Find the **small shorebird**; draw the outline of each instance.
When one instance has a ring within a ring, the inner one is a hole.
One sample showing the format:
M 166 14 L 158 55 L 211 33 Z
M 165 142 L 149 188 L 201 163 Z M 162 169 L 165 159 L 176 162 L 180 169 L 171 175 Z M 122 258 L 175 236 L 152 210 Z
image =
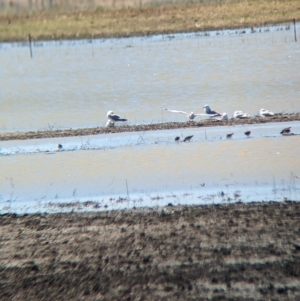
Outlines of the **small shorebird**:
M 269 111 L 265 109 L 260 109 L 260 116 L 263 117 L 267 117 L 274 116 L 274 113 Z
M 234 134 L 235 133 L 229 133 L 231 134 L 227 134 L 226 137 L 227 139 L 231 139 Z
M 180 137 L 178 136 L 176 137 L 175 138 L 175 142 L 179 142 L 180 141 Z
M 251 132 L 252 131 L 247 131 L 244 133 L 248 138 L 250 136 Z
M 221 116 L 221 114 L 215 111 L 211 110 L 210 106 L 209 105 L 205 105 L 204 107 L 203 105 L 204 111 L 205 113 L 211 116 L 213 117 L 220 116 Z M 211 115 L 216 115 L 214 116 Z
M 63 148 L 62 144 L 58 144 L 57 146 L 59 150 Z
M 188 142 L 186 141 L 190 142 L 191 138 L 192 140 L 193 135 L 189 136 L 188 136 L 184 138 L 183 142 Z
M 290 133 L 291 127 L 286 127 L 288 128 L 285 128 L 279 133 L 283 135 L 288 134 Z

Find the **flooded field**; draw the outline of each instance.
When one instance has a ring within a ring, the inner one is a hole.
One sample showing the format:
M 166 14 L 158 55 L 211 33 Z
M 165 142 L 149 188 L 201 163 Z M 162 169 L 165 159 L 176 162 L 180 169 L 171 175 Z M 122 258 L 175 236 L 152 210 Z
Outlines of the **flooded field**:
M 300 111 L 300 80 L 298 69 L 300 62 L 300 49 L 294 39 L 290 24 L 280 26 L 251 29 L 137 38 L 85 41 L 69 41 L 37 43 L 33 44 L 33 59 L 29 55 L 28 45 L 16 44 L 0 44 L 1 82 L 2 86 L 0 93 L 0 135 L 17 132 L 98 127 L 103 127 L 107 121 L 106 113 L 109 109 L 127 118 L 129 126 L 183 121 L 187 121 L 186 115 L 166 112 L 165 108 L 203 113 L 203 105 L 208 104 L 220 113 L 226 112 L 231 119 L 234 111 L 241 110 L 255 116 L 263 108 L 279 113 L 292 113 Z M 22 140 L 9 140 L 0 142 L 0 212 L 50 212 L 118 209 L 145 206 L 192 204 L 207 204 L 238 201 L 299 200 L 300 154 L 299 142 L 300 126 L 299 121 L 257 124 L 227 125 L 210 127 L 173 129 L 168 130 L 112 133 L 98 135 Z M 291 126 L 293 135 L 283 137 L 280 133 L 282 128 Z M 173 141 L 178 135 L 181 141 L 190 134 L 194 137 L 187 143 Z M 232 139 L 225 139 L 228 133 L 234 133 Z M 251 131 L 250 139 L 245 136 L 245 131 Z
M 13 211 L 26 212 L 37 211 L 102 210 L 173 204 L 209 204 L 222 202 L 275 200 L 280 201 L 287 199 L 299 200 L 300 196 L 300 122 L 272 123 L 259 125 L 173 130 L 138 133 L 124 133 L 79 137 L 56 138 L 48 139 L 3 141 L 0 156 L 1 171 L 2 175 L 0 179 L 2 212 Z M 281 128 L 291 126 L 294 136 L 280 136 Z M 174 137 L 179 136 L 181 140 L 190 135 L 194 135 L 190 142 L 175 142 Z M 244 134 L 245 130 L 252 131 L 249 139 Z M 235 133 L 231 139 L 226 139 L 227 133 Z M 61 149 L 57 149 L 59 144 L 63 145 Z
M 130 125 L 173 121 L 185 121 L 187 116 L 166 112 L 164 108 L 182 110 L 189 112 L 202 113 L 204 104 L 208 104 L 220 113 L 226 112 L 230 118 L 235 110 L 241 110 L 255 116 L 262 107 L 275 112 L 300 112 L 300 79 L 298 70 L 300 65 L 299 44 L 294 42 L 293 28 L 290 23 L 273 27 L 221 31 L 147 37 L 143 38 L 109 39 L 85 41 L 72 41 L 38 42 L 33 44 L 33 56 L 31 60 L 28 44 L 11 44 L 1 43 L 0 48 L 1 81 L 0 102 L 0 133 L 19 131 L 105 126 L 108 109 L 125 117 Z

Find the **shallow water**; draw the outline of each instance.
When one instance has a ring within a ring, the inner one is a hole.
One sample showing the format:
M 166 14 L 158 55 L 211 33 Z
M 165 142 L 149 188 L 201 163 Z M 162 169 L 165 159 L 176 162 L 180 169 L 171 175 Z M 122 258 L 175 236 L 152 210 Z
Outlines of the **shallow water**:
M 287 199 L 300 200 L 300 135 L 282 137 L 279 133 L 283 127 L 292 126 L 293 133 L 300 134 L 300 122 L 260 124 L 258 125 L 159 131 L 147 132 L 142 136 L 138 133 L 127 133 L 94 136 L 82 138 L 76 137 L 3 142 L 0 159 L 1 170 L 0 183 L 1 192 L 0 199 L 0 212 L 15 211 L 20 212 L 78 210 L 100 210 L 124 208 L 135 206 L 151 206 L 173 204 L 207 204 L 220 202 L 273 200 L 280 201 Z M 174 137 L 178 135 L 182 137 L 194 135 L 190 143 L 174 143 Z M 235 132 L 231 140 L 225 139 L 226 133 Z M 251 130 L 251 138 L 246 138 L 244 134 L 245 130 Z M 62 143 L 63 149 L 57 151 L 57 143 Z
M 147 38 L 134 38 L 102 40 L 34 43 L 33 48 L 33 59 L 30 59 L 28 44 L 0 44 L 0 80 L 1 84 L 0 97 L 0 132 L 36 130 L 56 128 L 70 128 L 104 126 L 106 122 L 106 111 L 111 110 L 128 118 L 129 124 L 146 123 L 166 121 L 186 121 L 186 116 L 167 112 L 164 108 L 201 112 L 203 105 L 208 104 L 214 109 L 220 112 L 227 112 L 230 117 L 236 109 L 256 115 L 261 107 L 277 112 L 300 112 L 300 79 L 299 75 L 300 57 L 299 43 L 294 42 L 293 28 L 288 24 L 274 27 L 256 28 L 253 34 L 250 29 L 241 30 L 208 32 L 204 33 L 155 36 Z

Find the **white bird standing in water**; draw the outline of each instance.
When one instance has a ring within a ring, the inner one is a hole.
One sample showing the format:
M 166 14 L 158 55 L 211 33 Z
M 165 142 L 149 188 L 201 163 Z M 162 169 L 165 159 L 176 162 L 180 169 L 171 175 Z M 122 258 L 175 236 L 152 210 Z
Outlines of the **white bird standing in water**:
M 213 117 L 216 117 L 211 115 L 221 116 L 221 114 L 216 112 L 216 111 L 211 110 L 211 109 L 209 105 L 205 105 L 204 107 L 203 105 L 204 111 L 205 113 Z
M 274 116 L 274 113 L 269 111 L 265 109 L 260 109 L 260 116 L 263 117 L 267 117 Z
M 112 111 L 108 111 L 107 114 L 108 119 L 114 123 L 114 122 L 121 121 L 127 121 L 127 119 L 121 118 L 119 118 L 121 117 L 113 113 L 115 112 Z
M 184 111 L 173 110 L 165 109 L 166 110 L 173 113 L 179 113 L 187 115 L 190 120 L 194 120 L 195 117 L 200 116 L 210 116 L 207 114 L 196 114 L 193 112 L 189 113 Z M 218 116 L 217 114 L 214 116 Z

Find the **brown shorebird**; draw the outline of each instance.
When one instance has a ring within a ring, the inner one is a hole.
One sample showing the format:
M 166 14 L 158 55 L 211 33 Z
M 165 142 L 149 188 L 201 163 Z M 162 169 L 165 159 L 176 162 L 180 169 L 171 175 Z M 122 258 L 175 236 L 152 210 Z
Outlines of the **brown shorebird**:
M 63 148 L 64 147 L 60 144 L 57 145 L 57 146 L 59 150 Z
M 288 128 L 285 128 L 279 133 L 283 135 L 285 134 L 289 134 L 291 129 L 291 127 L 286 127 Z
M 227 139 L 231 139 L 234 133 L 229 133 L 231 134 L 227 134 L 226 137 Z
M 189 136 L 188 136 L 184 138 L 183 142 L 185 142 L 189 141 L 190 143 L 191 138 L 192 140 L 193 135 Z
M 250 136 L 251 132 L 252 131 L 247 131 L 244 133 L 248 138 Z
M 178 136 L 176 137 L 175 138 L 175 142 L 179 142 L 180 141 L 180 137 Z

